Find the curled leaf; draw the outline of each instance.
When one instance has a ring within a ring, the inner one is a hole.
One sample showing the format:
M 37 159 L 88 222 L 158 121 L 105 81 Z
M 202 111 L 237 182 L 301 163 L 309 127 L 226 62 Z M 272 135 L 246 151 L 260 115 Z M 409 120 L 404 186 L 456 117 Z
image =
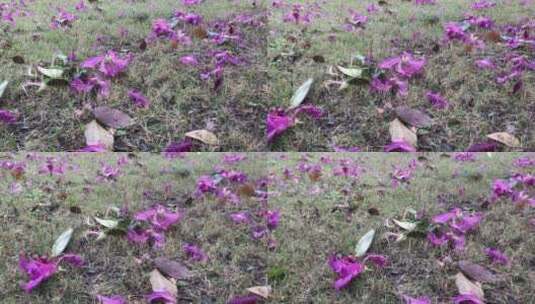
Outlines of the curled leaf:
M 53 79 L 59 79 L 63 77 L 63 75 L 64 71 L 62 69 L 50 68 L 45 68 L 38 66 L 37 65 L 37 70 L 43 75 Z
M 343 74 L 352 78 L 362 78 L 364 70 L 360 68 L 345 68 L 341 66 L 337 66 L 338 70 L 343 73 Z
M 112 229 L 116 228 L 118 226 L 119 222 L 116 220 L 111 220 L 103 219 L 96 217 L 94 217 L 95 221 L 101 225 L 107 228 Z
M 84 134 L 86 139 L 86 144 L 89 146 L 93 146 L 100 145 L 104 147 L 109 151 L 113 150 L 114 141 L 114 137 L 112 133 L 102 127 L 94 120 L 86 125 Z
M 315 79 L 311 78 L 304 83 L 300 86 L 294 94 L 291 100 L 291 104 L 289 109 L 293 109 L 296 108 L 301 105 L 301 104 L 304 100 L 308 94 Z
M 271 286 L 257 286 L 253 287 L 247 288 L 247 291 L 251 293 L 259 296 L 265 299 L 269 298 L 270 294 L 271 294 L 272 290 Z
M 133 119 L 122 111 L 105 106 L 101 106 L 93 109 L 93 113 L 96 119 L 104 125 L 115 129 L 124 128 L 129 126 L 133 124 Z
M 204 130 L 199 130 L 191 131 L 185 134 L 185 136 L 194 139 L 198 140 L 206 144 L 211 145 L 218 145 L 219 143 L 217 136 L 213 133 L 209 131 L 202 129 Z
M 467 261 L 463 260 L 458 262 L 458 266 L 465 275 L 472 279 L 482 283 L 487 282 L 493 282 L 497 280 L 496 276 L 492 273 L 486 268 L 480 265 Z
M 389 130 L 391 138 L 393 142 L 397 140 L 402 140 L 414 147 L 418 146 L 417 145 L 417 136 L 415 131 L 410 129 L 398 119 L 396 119 L 390 123 Z
M 519 139 L 512 135 L 506 132 L 496 132 L 498 133 L 494 133 L 487 135 L 487 137 L 495 141 L 503 144 L 509 147 L 516 148 L 521 146 Z
M 72 238 L 73 230 L 72 228 L 69 228 L 60 235 L 56 240 L 53 246 L 51 251 L 52 257 L 56 257 L 63 253 L 71 239 Z
M 418 128 L 423 128 L 431 126 L 433 122 L 432 118 L 423 112 L 419 110 L 410 108 L 406 106 L 400 106 L 395 108 L 395 112 L 399 119 L 408 124 L 414 126 Z
M 187 279 L 192 275 L 188 268 L 184 265 L 178 262 L 168 259 L 164 257 L 157 257 L 154 261 L 156 268 L 160 271 L 166 275 L 179 280 Z
M 417 223 L 409 222 L 405 222 L 399 221 L 395 219 L 393 219 L 393 222 L 398 226 L 405 230 L 410 231 L 412 231 L 416 229 L 417 227 Z
M 6 89 L 9 82 L 8 81 L 4 81 L 0 83 L 0 98 L 2 97 Z
M 455 282 L 459 292 L 459 294 L 471 294 L 475 296 L 481 300 L 484 300 L 484 293 L 480 283 L 474 283 L 467 278 L 464 274 L 460 272 L 456 274 L 455 278 Z
M 172 295 L 173 297 L 177 297 L 178 291 L 176 284 L 173 279 L 170 280 L 166 278 L 156 269 L 154 269 L 150 274 L 150 281 L 152 288 L 154 292 L 162 291 L 166 291 Z
M 370 247 L 373 241 L 375 235 L 375 231 L 376 230 L 372 229 L 366 233 L 358 242 L 355 248 L 355 253 L 356 257 L 360 257 L 364 256 Z

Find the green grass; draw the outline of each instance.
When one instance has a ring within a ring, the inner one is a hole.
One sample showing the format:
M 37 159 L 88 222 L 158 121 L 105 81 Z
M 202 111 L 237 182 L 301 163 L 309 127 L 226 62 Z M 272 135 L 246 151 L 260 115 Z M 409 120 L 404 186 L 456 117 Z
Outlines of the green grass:
M 269 264 L 288 270 L 287 278 L 281 283 L 275 285 L 274 289 L 284 303 L 348 303 L 356 301 L 360 303 L 401 303 L 400 294 L 415 296 L 428 295 L 434 303 L 448 303 L 457 292 L 452 276 L 459 271 L 455 263 L 460 260 L 469 260 L 489 267 L 504 277 L 498 284 L 483 284 L 487 299 L 494 303 L 529 302 L 535 291 L 529 282 L 534 273 L 522 266 L 533 262 L 533 234 L 527 220 L 534 215 L 533 211 L 520 212 L 510 205 L 501 203 L 485 211 L 485 218 L 477 232 L 467 237 L 467 250 L 459 255 L 430 246 L 425 239 L 410 238 L 400 243 L 390 243 L 385 240 L 383 233 L 396 230 L 385 227 L 385 220 L 394 218 L 401 219 L 406 209 L 411 208 L 422 212 L 427 217 L 443 212 L 454 206 L 471 209 L 481 210 L 480 206 L 491 193 L 490 186 L 493 179 L 506 177 L 513 172 L 511 161 L 518 155 L 510 154 L 494 154 L 491 159 L 482 153 L 474 163 L 456 163 L 448 157 L 444 158 L 436 154 L 427 154 L 409 185 L 391 189 L 389 174 L 394 166 L 406 166 L 414 156 L 408 156 L 362 153 L 358 155 L 322 154 L 316 153 L 309 160 L 309 164 L 323 164 L 319 160 L 320 156 L 329 157 L 337 161 L 346 157 L 367 170 L 357 182 L 339 177 L 333 177 L 329 170 L 335 165 L 323 165 L 324 176 L 317 182 L 311 181 L 306 174 L 301 176 L 300 182 L 282 181 L 274 187 L 279 195 L 271 196 L 270 202 L 281 209 L 286 218 L 278 232 L 280 246 L 277 255 L 270 256 Z M 366 272 L 347 289 L 337 293 L 332 287 L 334 275 L 327 265 L 328 256 L 334 253 L 352 254 L 359 238 L 372 228 L 376 230 L 376 240 L 370 252 L 387 255 L 391 263 L 383 270 L 372 270 Z M 495 267 L 487 263 L 482 251 L 484 247 L 500 246 L 514 261 L 510 268 Z M 301 154 L 291 156 L 285 165 L 295 169 Z M 368 211 L 373 207 L 380 215 L 373 215 Z M 337 209 L 337 206 L 346 206 L 350 209 Z M 446 202 L 438 204 L 440 196 Z M 342 194 L 343 189 L 349 191 L 347 195 Z M 460 194 L 459 189 L 464 189 L 464 195 Z M 445 263 L 442 267 L 439 263 L 440 259 Z
M 120 294 L 128 297 L 130 303 L 143 303 L 142 296 L 150 292 L 148 273 L 153 269 L 151 259 L 161 256 L 183 261 L 193 273 L 192 279 L 178 281 L 180 303 L 224 303 L 232 296 L 245 293 L 246 288 L 257 285 L 272 285 L 273 291 L 269 303 L 402 303 L 400 295 L 427 295 L 436 303 L 447 303 L 457 292 L 452 276 L 458 272 L 457 261 L 466 260 L 483 265 L 502 278 L 494 283 L 484 283 L 483 287 L 488 303 L 528 303 L 535 293 L 532 285 L 535 241 L 529 221 L 535 218 L 534 208 L 518 209 L 505 199 L 484 207 L 491 193 L 491 184 L 494 179 L 508 177 L 517 172 L 534 173 L 533 168 L 520 169 L 513 166 L 513 161 L 524 154 L 516 153 L 478 154 L 476 162 L 456 162 L 449 155 L 431 154 L 412 155 L 363 153 L 356 154 L 300 153 L 246 154 L 248 160 L 226 167 L 246 172 L 251 180 L 268 179 L 268 207 L 281 212 L 280 226 L 272 232 L 277 245 L 275 249 L 268 249 L 266 240 L 252 241 L 248 228 L 233 225 L 228 218 L 228 213 L 246 210 L 253 213 L 259 210 L 258 200 L 244 198 L 241 205 L 225 204 L 212 197 L 185 202 L 200 175 L 210 174 L 221 165 L 222 154 L 193 153 L 170 161 L 157 154 L 138 154 L 122 167 L 120 175 L 115 182 L 97 180 L 101 163 L 114 164 L 121 155 L 49 154 L 37 153 L 27 157 L 23 154 L 3 155 L 26 163 L 26 172 L 19 181 L 24 191 L 14 196 L 7 188 L 15 180 L 8 170 L 1 170 L 0 194 L 4 198 L 0 203 L 0 270 L 0 299 L 2 303 L 91 303 L 94 294 Z M 105 217 L 110 207 L 126 207 L 132 213 L 149 206 L 155 201 L 184 210 L 184 219 L 166 234 L 166 245 L 163 250 L 134 246 L 120 236 L 109 236 L 100 242 L 84 233 L 94 228 L 87 219 L 93 216 Z M 425 239 L 410 237 L 399 243 L 385 241 L 384 233 L 398 231 L 385 225 L 386 219 L 401 219 L 408 207 L 417 210 L 427 218 L 455 207 L 484 212 L 484 219 L 476 231 L 468 234 L 466 250 L 460 254 L 444 248 L 431 247 Z M 75 227 L 75 235 L 67 251 L 81 254 L 87 262 L 82 269 L 66 267 L 28 296 L 20 289 L 19 282 L 27 279 L 17 268 L 19 252 L 46 254 L 57 236 L 68 227 Z M 386 255 L 390 263 L 383 269 L 369 268 L 346 289 L 337 293 L 332 286 L 335 276 L 326 263 L 332 253 L 350 255 L 359 237 L 372 228 L 378 231 L 370 252 Z M 394 166 L 404 166 L 418 157 L 419 164 L 408 184 L 392 188 L 390 175 Z M 36 173 L 48 155 L 65 161 L 69 168 L 63 176 L 52 177 Z M 180 248 L 186 242 L 193 242 L 201 246 L 211 259 L 205 264 L 189 263 Z M 343 158 L 363 169 L 359 179 L 334 176 L 332 171 Z M 490 264 L 482 252 L 485 247 L 497 247 L 510 257 L 511 263 L 508 267 Z M 316 182 L 296 169 L 303 164 L 322 166 L 322 175 Z M 285 179 L 283 173 L 288 168 L 293 178 Z
M 235 207 L 225 207 L 226 212 L 219 212 L 223 206 L 214 199 L 195 201 L 194 205 L 183 205 L 186 199 L 195 188 L 196 179 L 201 175 L 210 174 L 222 155 L 205 153 L 189 155 L 186 159 L 167 160 L 158 155 L 141 154 L 130 160 L 129 164 L 121 168 L 121 174 L 115 182 L 96 180 L 102 162 L 113 166 L 117 159 L 127 154 L 106 154 L 99 156 L 75 154 L 37 154 L 39 159 L 27 162 L 26 173 L 20 182 L 24 185 L 24 191 L 19 195 L 8 195 L 8 186 L 13 180 L 8 171 L 2 171 L 2 192 L 7 198 L 0 203 L 0 223 L 4 228 L 0 234 L 0 288 L 0 303 L 93 303 L 94 294 L 122 294 L 129 297 L 132 303 L 141 303 L 143 295 L 150 292 L 149 273 L 152 269 L 151 259 L 158 256 L 183 259 L 181 246 L 186 242 L 200 243 L 212 262 L 204 265 L 190 263 L 193 278 L 187 282 L 180 282 L 180 297 L 194 302 L 228 298 L 231 294 L 242 292 L 245 285 L 255 283 L 262 285 L 258 272 L 244 271 L 252 267 L 263 267 L 261 257 L 265 249 L 262 243 L 249 240 L 248 231 L 238 229 L 228 221 L 227 212 L 234 211 Z M 108 217 L 110 207 L 126 207 L 131 213 L 148 207 L 156 202 L 171 205 L 178 204 L 187 214 L 177 228 L 166 234 L 166 247 L 162 250 L 134 246 L 121 236 L 109 236 L 102 241 L 95 241 L 95 237 L 85 237 L 86 232 L 95 228 L 86 222 L 93 216 Z M 30 296 L 20 292 L 19 282 L 26 279 L 18 272 L 18 253 L 22 251 L 31 254 L 47 254 L 56 237 L 69 227 L 73 227 L 76 231 L 68 251 L 81 254 L 87 262 L 81 270 L 66 267 Z M 43 163 L 46 156 L 55 157 L 73 166 L 64 176 L 58 178 L 37 174 L 38 167 Z M 262 159 L 261 155 L 250 154 L 247 161 L 232 168 L 248 173 L 250 180 L 258 178 L 263 171 L 255 164 Z M 244 199 L 242 204 L 253 208 L 255 204 Z M 71 211 L 74 206 L 80 209 L 80 214 Z M 22 160 L 24 155 L 20 154 L 16 157 Z
M 515 1 L 497 1 L 497 7 L 481 11 L 474 11 L 469 8 L 473 1 L 456 0 L 452 1 L 437 1 L 437 5 L 416 6 L 413 1 L 388 1 L 389 5 L 381 8 L 391 10 L 390 14 L 382 12 L 368 14 L 365 7 L 377 1 L 331 1 L 320 8 L 324 17 L 315 19 L 307 26 L 282 22 L 282 16 L 288 9 L 276 11 L 271 19 L 274 29 L 269 37 L 269 57 L 278 59 L 270 65 L 272 100 L 286 106 L 296 88 L 310 77 L 316 78 L 316 84 L 309 98 L 310 102 L 325 108 L 329 115 L 318 123 L 310 122 L 295 128 L 271 148 L 277 151 L 330 151 L 333 144 L 340 146 L 357 146 L 370 151 L 377 151 L 390 142 L 388 124 L 396 116 L 388 107 L 406 105 L 426 111 L 435 118 L 435 123 L 430 130 L 418 130 L 419 149 L 425 151 L 462 151 L 475 142 L 482 142 L 488 134 L 507 130 L 508 126 L 521 141 L 525 149 L 533 150 L 535 139 L 530 123 L 534 107 L 533 73 L 527 73 L 524 80 L 527 85 L 521 94 L 511 95 L 511 87 L 507 85 L 503 87 L 496 84 L 494 74 L 474 69 L 474 60 L 486 57 L 501 57 L 505 51 L 503 47 L 489 42 L 484 50 L 466 53 L 463 46 L 458 44 L 440 46 L 444 31 L 443 25 L 448 22 L 462 20 L 465 13 L 491 17 L 498 25 L 516 23 L 534 13 L 534 6 L 521 6 Z M 423 54 L 427 58 L 426 71 L 423 77 L 409 82 L 410 92 L 407 98 L 401 99 L 391 95 L 382 96 L 369 92 L 368 85 L 351 86 L 340 93 L 335 87 L 328 89 L 324 87 L 328 80 L 336 80 L 326 73 L 329 67 L 337 65 L 348 66 L 352 57 L 357 54 L 369 56 L 379 62 L 384 58 L 399 55 L 404 50 Z M 370 17 L 365 29 L 353 33 L 342 31 L 341 26 L 349 16 L 348 7 Z M 428 89 L 439 92 L 451 102 L 448 110 L 435 110 L 424 96 Z M 289 1 L 310 6 L 315 1 Z M 314 56 L 321 56 L 325 59 L 324 63 L 313 60 Z M 383 109 L 385 114 L 379 114 L 377 109 Z M 293 52 L 293 56 L 279 56 Z M 335 36 L 335 41 L 330 40 L 328 36 Z
M 460 44 L 440 45 L 445 22 L 462 20 L 464 13 L 489 16 L 500 26 L 517 22 L 535 14 L 535 8 L 515 1 L 497 1 L 498 6 L 482 11 L 471 11 L 467 0 L 439 1 L 437 5 L 414 6 L 413 1 L 393 0 L 378 13 L 368 14 L 365 7 L 377 1 L 326 1 L 313 10 L 322 15 L 307 26 L 282 22 L 282 17 L 290 8 L 273 8 L 270 1 L 204 1 L 202 5 L 185 8 L 175 1 L 102 1 L 82 13 L 69 30 L 53 30 L 49 28 L 50 19 L 58 12 L 47 1 L 37 0 L 26 7 L 31 16 L 17 18 L 14 28 L 3 24 L 4 31 L 0 37 L 0 78 L 11 82 L 0 104 L 1 108 L 16 110 L 21 115 L 18 124 L 0 127 L 0 151 L 72 151 L 84 146 L 83 126 L 93 118 L 86 110 L 80 117 L 74 114 L 85 108 L 106 105 L 123 110 L 135 119 L 134 125 L 116 134 L 115 151 L 161 151 L 169 142 L 181 140 L 187 131 L 209 128 L 220 138 L 220 146 L 214 147 L 199 144 L 197 151 L 332 151 L 332 145 L 361 147 L 364 151 L 379 151 L 390 142 L 387 125 L 394 117 L 391 106 L 406 105 L 426 111 L 436 119 L 431 129 L 419 130 L 418 149 L 422 151 L 462 151 L 472 144 L 483 141 L 488 133 L 509 132 L 521 141 L 521 150 L 535 150 L 535 137 L 530 127 L 535 107 L 534 72 L 525 72 L 523 91 L 511 95 L 511 85 L 496 85 L 494 73 L 475 70 L 474 61 L 482 57 L 502 58 L 506 50 L 502 45 L 487 43 L 486 50 L 467 53 Z M 170 17 L 175 8 L 200 13 L 207 22 L 230 19 L 239 14 L 253 14 L 265 24 L 261 28 L 239 27 L 244 33 L 244 46 L 224 45 L 219 49 L 226 49 L 247 60 L 247 65 L 226 68 L 224 85 L 215 93 L 211 84 L 201 81 L 197 75 L 209 68 L 207 51 L 217 49 L 208 42 L 194 39 L 193 45 L 174 49 L 166 42 L 150 44 L 145 51 L 139 50 L 139 42 L 149 34 L 153 19 Z M 30 79 L 26 74 L 27 65 L 47 64 L 57 52 L 67 54 L 74 50 L 80 61 L 110 49 L 132 52 L 135 57 L 126 74 L 113 81 L 111 96 L 104 100 L 74 94 L 67 87 L 52 87 L 39 94 L 32 87 L 25 93 L 20 86 Z M 348 65 L 351 57 L 356 54 L 371 56 L 377 61 L 403 51 L 412 51 L 424 54 L 428 60 L 423 77 L 410 81 L 410 93 L 406 99 L 370 93 L 368 85 L 352 86 L 341 92 L 323 87 L 325 83 L 334 78 L 326 73 L 330 65 Z M 318 121 L 305 120 L 268 145 L 265 138 L 265 120 L 270 108 L 279 106 L 287 107 L 294 90 L 310 76 L 317 80 L 308 100 L 326 110 L 327 115 Z M 341 29 L 350 7 L 370 17 L 365 29 L 353 34 Z M 137 110 L 128 99 L 127 91 L 133 88 L 141 90 L 153 103 L 148 110 Z M 451 107 L 446 110 L 434 110 L 424 96 L 428 90 L 438 91 L 450 101 Z M 178 63 L 179 56 L 192 53 L 202 57 L 202 66 L 191 68 Z M 61 6 L 72 12 L 77 1 L 67 0 Z M 26 63 L 22 65 L 12 62 L 13 56 L 22 56 Z M 310 7 L 315 1 L 293 1 L 287 3 L 300 3 Z M 314 56 L 322 56 L 325 62 L 314 62 Z M 121 30 L 128 30 L 128 36 L 121 37 Z M 531 53 L 519 50 L 531 59 Z M 508 152 L 516 149 L 500 147 Z

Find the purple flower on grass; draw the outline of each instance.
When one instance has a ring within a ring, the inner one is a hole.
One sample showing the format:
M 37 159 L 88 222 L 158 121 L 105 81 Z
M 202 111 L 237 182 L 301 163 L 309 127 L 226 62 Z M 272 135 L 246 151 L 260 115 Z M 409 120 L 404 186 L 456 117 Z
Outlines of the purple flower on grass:
M 402 76 L 407 78 L 411 78 L 411 77 L 421 73 L 426 63 L 425 57 L 420 59 L 415 57 L 411 54 L 406 52 L 399 56 L 388 58 L 382 61 L 379 65 L 380 68 L 386 70 L 391 70 L 396 72 Z
M 452 298 L 452 302 L 455 304 L 484 304 L 484 302 L 478 297 L 472 294 L 461 294 Z
M 202 249 L 197 246 L 196 245 L 187 243 L 182 247 L 184 251 L 189 257 L 192 260 L 198 262 L 204 262 L 208 260 L 208 256 L 204 253 Z
M 383 255 L 373 254 L 368 254 L 365 258 L 363 262 L 369 261 L 373 263 L 376 266 L 380 268 L 384 268 L 388 263 L 388 261 L 387 257 Z
M 257 304 L 260 299 L 258 296 L 254 295 L 248 295 L 244 296 L 237 296 L 228 301 L 227 304 Z
M 6 124 L 12 124 L 16 123 L 17 119 L 17 114 L 14 112 L 7 110 L 0 109 L 0 122 L 2 122 Z
M 239 212 L 235 213 L 229 214 L 232 221 L 236 224 L 249 223 L 250 221 L 249 215 L 245 212 Z
M 268 210 L 265 215 L 266 220 L 268 229 L 273 230 L 275 230 L 277 227 L 279 223 L 280 219 L 280 212 L 278 211 L 270 211 Z
M 179 60 L 182 64 L 186 65 L 195 66 L 199 64 L 198 60 L 197 59 L 194 55 L 185 55 L 187 56 L 182 56 Z
M 30 281 L 22 285 L 22 287 L 28 294 L 36 287 L 40 284 L 45 281 L 49 278 L 58 270 L 56 262 L 45 258 L 29 259 L 26 256 L 22 255 L 19 258 L 19 266 L 22 270 L 28 274 Z
M 403 295 L 402 297 L 406 304 L 431 304 L 431 301 L 429 297 L 425 296 L 423 296 L 418 298 L 414 298 L 409 296 Z
M 214 193 L 217 189 L 214 179 L 210 176 L 204 175 L 205 176 L 200 176 L 197 181 L 197 188 L 196 192 L 197 192 L 201 194 L 208 193 Z
M 279 110 L 274 110 L 269 113 L 267 119 L 267 137 L 269 143 L 277 136 L 281 134 L 294 125 L 295 121 L 294 117 L 287 115 L 284 110 L 277 109 Z
M 128 91 L 128 95 L 131 101 L 139 108 L 147 109 L 149 107 L 150 103 L 150 102 L 147 97 L 146 97 L 139 91 L 134 89 Z
M 495 181 L 494 179 L 492 186 L 492 190 L 495 196 L 499 197 L 508 196 L 512 194 L 512 192 L 513 184 L 510 182 L 506 180 L 500 179 L 496 179 Z
M 164 150 L 164 153 L 165 157 L 170 158 L 174 158 L 179 156 L 186 152 L 190 152 L 192 149 L 193 144 L 192 143 L 189 139 L 186 139 L 180 142 L 173 142 L 168 145 Z
M 415 148 L 411 145 L 405 141 L 401 139 L 396 139 L 398 140 L 393 140 L 390 144 L 384 147 L 384 151 L 387 152 L 416 152 L 416 148 Z
M 106 297 L 108 296 L 97 295 L 96 298 L 99 302 L 101 304 L 127 304 L 126 300 L 122 297 L 117 295 Z
M 353 279 L 357 278 L 364 270 L 364 265 L 358 262 L 357 260 L 350 256 L 347 256 L 339 258 L 334 255 L 330 257 L 328 262 L 330 267 L 338 276 L 334 283 L 334 288 L 337 290 L 343 289 L 349 285 Z
M 110 50 L 104 55 L 89 58 L 82 63 L 80 67 L 87 69 L 97 69 L 106 76 L 111 78 L 115 77 L 126 70 L 129 64 L 131 59 L 131 55 L 124 57 L 119 57 L 115 52 Z
M 475 65 L 480 69 L 491 69 L 491 70 L 496 68 L 496 66 L 491 60 L 491 59 L 486 58 L 488 59 L 482 59 L 475 61 Z
M 509 260 L 507 256 L 502 252 L 499 250 L 495 248 L 484 248 L 484 253 L 491 259 L 492 263 L 505 265 L 509 264 Z
M 267 137 L 268 143 L 273 141 L 275 138 L 283 133 L 288 129 L 294 126 L 296 122 L 296 117 L 301 113 L 303 113 L 314 119 L 319 119 L 324 113 L 322 109 L 316 106 L 312 105 L 302 105 L 297 108 L 287 111 L 279 108 L 271 110 L 268 114 L 266 122 L 267 128 Z
M 440 109 L 444 109 L 448 107 L 449 103 L 445 98 L 438 93 L 430 91 L 426 93 L 426 97 L 427 99 L 435 108 Z
M 134 218 L 139 221 L 144 221 L 149 222 L 155 230 L 160 231 L 165 231 L 172 225 L 177 223 L 183 216 L 178 212 L 173 212 L 169 210 L 165 207 L 158 204 L 153 207 L 135 214 Z
M 167 291 L 161 290 L 163 291 L 154 291 L 151 293 L 145 296 L 145 300 L 149 303 L 154 303 L 154 304 L 158 303 L 169 304 L 175 304 L 177 303 L 176 299 L 172 294 Z

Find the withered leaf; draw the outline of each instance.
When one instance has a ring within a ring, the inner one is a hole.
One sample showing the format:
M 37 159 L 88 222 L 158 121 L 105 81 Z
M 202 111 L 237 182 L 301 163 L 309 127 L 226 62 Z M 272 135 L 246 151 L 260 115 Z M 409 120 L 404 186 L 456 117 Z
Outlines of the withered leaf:
M 105 106 L 100 106 L 93 109 L 93 113 L 95 117 L 99 122 L 108 127 L 116 129 L 128 127 L 134 123 L 133 119 L 122 111 Z
M 191 277 L 191 273 L 188 268 L 184 265 L 178 262 L 169 259 L 164 257 L 157 257 L 154 261 L 156 268 L 164 274 L 170 277 L 174 278 L 178 280 L 182 280 Z
M 191 131 L 185 134 L 185 136 L 194 139 L 198 140 L 206 144 L 211 145 L 218 145 L 219 143 L 217 136 L 213 133 L 209 131 L 202 129 L 204 130 L 199 130 Z
M 400 120 L 415 127 L 419 128 L 423 128 L 431 126 L 433 122 L 432 118 L 423 112 L 419 110 L 410 108 L 406 106 L 399 106 L 395 108 L 396 114 Z
M 496 132 L 498 133 L 494 133 L 487 135 L 487 137 L 495 141 L 503 144 L 509 147 L 511 147 L 516 148 L 521 146 L 519 139 L 512 135 L 506 132 Z
M 496 281 L 497 277 L 486 268 L 480 265 L 471 262 L 469 261 L 463 260 L 458 262 L 458 266 L 465 275 L 474 280 L 480 282 L 492 282 Z

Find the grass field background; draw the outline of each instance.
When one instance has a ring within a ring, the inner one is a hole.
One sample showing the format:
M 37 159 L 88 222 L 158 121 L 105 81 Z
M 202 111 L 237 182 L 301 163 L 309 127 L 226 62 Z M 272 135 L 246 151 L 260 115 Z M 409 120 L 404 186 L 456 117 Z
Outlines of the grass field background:
M 482 265 L 499 278 L 496 282 L 482 284 L 488 303 L 528 303 L 535 294 L 532 283 L 535 274 L 530 266 L 535 262 L 533 231 L 534 212 L 532 207 L 520 208 L 505 198 L 489 204 L 495 179 L 508 179 L 515 173 L 534 174 L 533 166 L 516 166 L 518 158 L 533 160 L 533 154 L 477 154 L 469 155 L 411 154 L 276 153 L 272 154 L 245 153 L 246 159 L 231 165 L 224 161 L 224 155 L 191 153 L 172 160 L 156 154 L 109 154 L 3 154 L 0 215 L 2 230 L 0 234 L 0 299 L 5 303 L 94 303 L 95 294 L 124 296 L 131 303 L 144 303 L 143 296 L 151 292 L 148 277 L 155 257 L 165 257 L 184 263 L 193 274 L 190 278 L 178 281 L 178 303 L 225 303 L 234 296 L 245 294 L 248 287 L 270 285 L 273 291 L 266 303 L 346 303 L 357 300 L 362 303 L 403 303 L 402 296 L 427 296 L 435 303 L 449 303 L 451 298 L 458 294 L 453 277 L 459 270 L 457 263 L 463 259 Z M 165 247 L 161 249 L 135 245 L 120 235 L 111 235 L 98 242 L 88 231 L 98 231 L 91 217 L 114 218 L 112 207 L 121 208 L 131 214 L 149 207 L 156 202 L 183 212 L 183 219 L 166 233 Z M 467 212 L 481 212 L 484 216 L 478 228 L 466 235 L 466 250 L 459 252 L 443 247 L 434 247 L 423 237 L 409 237 L 401 242 L 387 241 L 386 234 L 402 232 L 387 222 L 393 219 L 403 220 L 407 210 L 415 209 L 423 220 L 448 210 L 456 206 Z M 70 226 L 76 231 L 67 251 L 82 255 L 86 264 L 79 269 L 67 266 L 28 295 L 18 285 L 28 279 L 18 268 L 19 253 L 46 255 L 57 237 Z M 338 291 L 333 288 L 335 276 L 326 262 L 332 254 L 351 255 L 359 238 L 370 229 L 376 229 L 376 236 L 369 252 L 386 256 L 389 262 L 383 269 L 370 266 L 345 289 Z M 244 172 L 258 191 L 267 191 L 268 197 L 264 203 L 229 185 L 230 192 L 240 193 L 240 203 L 233 203 L 210 195 L 190 200 L 200 176 L 213 174 L 222 168 Z M 241 211 L 256 215 L 263 210 L 280 211 L 280 223 L 267 238 L 252 240 L 250 227 L 234 224 L 228 219 L 231 213 Z M 186 242 L 199 245 L 210 258 L 204 263 L 191 262 L 181 249 Z M 498 248 L 509 257 L 510 265 L 491 264 L 482 250 L 488 247 Z M 52 156 L 56 165 L 64 164 L 66 173 L 53 175 L 38 173 Z M 409 178 L 393 187 L 396 169 L 405 169 L 411 162 L 416 164 Z M 103 165 L 121 168 L 115 179 L 102 179 Z M 6 161 L 26 165 L 22 176 L 7 168 Z M 350 174 L 340 175 L 344 166 Z
M 187 131 L 207 129 L 219 137 L 219 145 L 214 146 L 197 143 L 195 151 L 331 151 L 336 147 L 358 147 L 364 151 L 381 151 L 390 141 L 388 125 L 395 117 L 393 108 L 404 105 L 427 113 L 435 119 L 432 127 L 419 129 L 417 149 L 421 151 L 464 151 L 473 144 L 484 142 L 488 133 L 507 132 L 520 140 L 520 147 L 513 148 L 500 145 L 498 151 L 532 151 L 535 147 L 535 136 L 531 123 L 535 114 L 534 68 L 526 68 L 520 77 L 500 85 L 496 79 L 509 73 L 513 57 L 523 56 L 527 63 L 534 64 L 533 48 L 528 46 L 511 49 L 505 43 L 488 41 L 489 33 L 507 35 L 508 28 L 526 26 L 526 39 L 533 40 L 534 33 L 530 26 L 535 10 L 533 0 L 494 1 L 495 6 L 480 10 L 470 8 L 475 1 L 460 0 L 438 1 L 433 5 L 419 5 L 414 1 L 362 1 L 253 1 L 207 0 L 198 5 L 185 6 L 178 1 L 101 1 L 86 4 L 86 10 L 78 11 L 74 7 L 80 2 L 70 0 L 57 4 L 42 0 L 3 9 L 4 15 L 14 12 L 14 23 L 3 21 L 0 39 L 0 81 L 10 81 L 0 104 L 0 108 L 18 114 L 17 123 L 0 125 L 0 150 L 75 151 L 84 146 L 83 127 L 93 119 L 90 109 L 105 105 L 122 111 L 134 118 L 134 125 L 116 131 L 114 150 L 119 151 L 162 151 L 168 144 L 182 140 Z M 100 98 L 94 94 L 76 94 L 67 86 L 54 86 L 38 93 L 32 85 L 23 90 L 22 85 L 40 80 L 27 75 L 28 66 L 49 66 L 55 54 L 76 54 L 69 77 L 81 72 L 79 65 L 86 59 L 109 50 L 134 56 L 127 71 L 111 81 L 110 97 Z M 325 86 L 341 78 L 328 73 L 332 66 L 350 67 L 355 55 L 364 55 L 375 64 L 407 51 L 426 58 L 425 73 L 409 81 L 408 96 L 401 98 L 392 93 L 382 94 L 371 92 L 368 84 L 362 83 L 338 92 L 337 85 Z M 201 27 L 209 32 L 238 32 L 239 41 L 215 45 L 207 39 L 195 38 L 196 26 L 180 24 L 177 28 L 193 38 L 191 45 L 174 45 L 163 38 L 149 43 L 141 49 L 142 41 L 150 36 L 154 20 L 170 19 L 175 11 L 200 14 L 204 20 Z M 322 107 L 324 114 L 319 120 L 303 118 L 273 142 L 266 141 L 266 117 L 276 107 L 288 108 L 294 91 L 308 78 L 314 78 L 315 82 L 305 104 Z M 445 27 L 450 22 L 460 22 L 470 16 L 488 17 L 494 25 L 489 30 L 473 26 L 468 30 L 486 45 L 483 49 L 470 48 L 458 41 L 444 42 Z M 213 69 L 213 52 L 224 50 L 238 57 L 243 63 L 225 66 L 222 85 L 215 91 L 213 80 L 203 81 L 199 75 Z M 50 20 L 59 14 L 60 8 L 78 17 L 71 25 L 56 29 L 50 29 Z M 140 90 L 152 103 L 147 109 L 137 109 L 126 94 L 132 89 Z M 449 101 L 449 107 L 442 110 L 433 107 L 426 98 L 427 91 L 439 93 Z M 352 11 L 368 18 L 364 25 L 351 31 L 344 30 Z M 310 22 L 285 22 L 284 18 L 296 9 L 301 16 L 310 16 Z M 475 68 L 475 61 L 488 58 L 498 66 L 493 71 Z M 192 54 L 199 58 L 198 66 L 187 66 L 179 62 L 180 57 Z M 514 90 L 521 79 L 523 87 Z

